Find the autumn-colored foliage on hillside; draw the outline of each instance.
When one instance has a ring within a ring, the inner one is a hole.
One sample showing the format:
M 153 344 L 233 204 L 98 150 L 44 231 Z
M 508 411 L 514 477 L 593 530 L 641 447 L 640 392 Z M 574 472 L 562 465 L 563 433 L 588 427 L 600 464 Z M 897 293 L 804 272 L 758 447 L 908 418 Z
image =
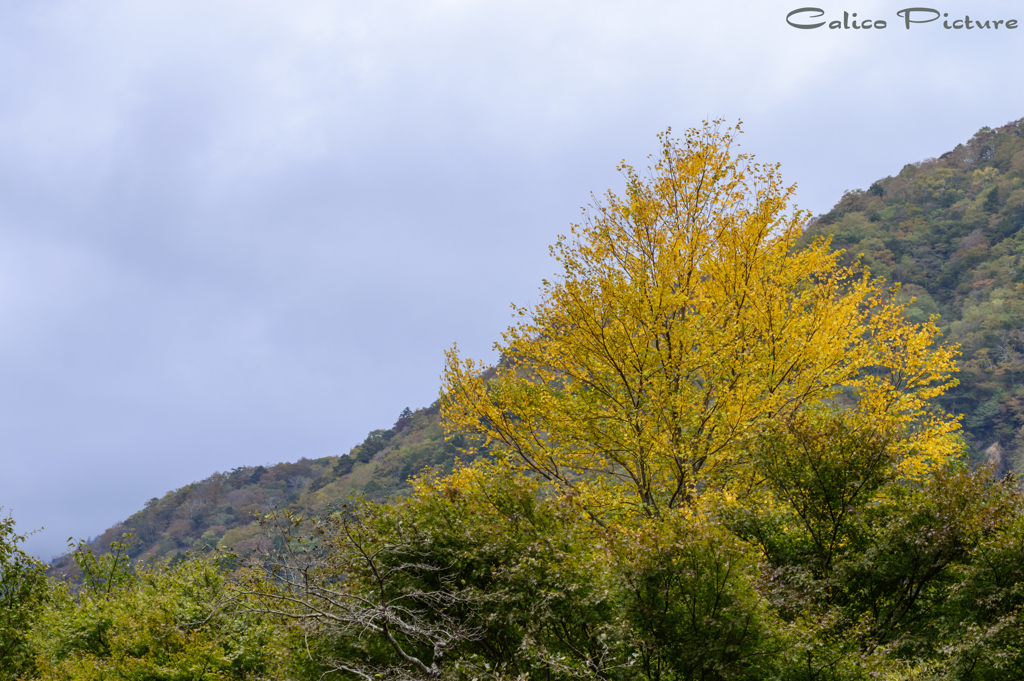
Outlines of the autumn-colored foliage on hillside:
M 1013 421 L 1015 302 L 1022 155 L 1019 124 L 981 132 L 968 145 L 847 196 L 803 233 L 806 216 L 792 212 L 777 166 L 762 166 L 736 151 L 738 129 L 707 122 L 677 141 L 668 134 L 646 175 L 625 165 L 626 192 L 606 195 L 552 250 L 562 270 L 504 337 L 499 366 L 485 367 L 450 351 L 439 405 L 401 414 L 393 429 L 375 430 L 346 456 L 236 469 L 155 499 L 101 540 L 109 551 L 81 541 L 70 556 L 80 579 L 46 582 L 41 564 L 25 555 L 11 518 L 0 527 L 0 679 L 87 681 L 106 679 L 433 681 L 836 681 L 1024 678 L 1024 495 L 1002 456 L 972 467 L 954 414 L 940 408 L 985 392 Z M 967 385 L 956 389 L 957 346 L 939 335 L 940 326 L 965 344 Z M 967 416 L 971 438 L 1003 426 L 983 409 Z M 865 256 L 836 248 L 871 245 Z
M 240 467 L 224 473 L 218 473 L 149 501 L 142 510 L 110 528 L 89 543 L 100 553 L 128 533 L 127 552 L 132 559 L 145 561 L 184 557 L 185 552 L 202 552 L 222 546 L 243 552 L 270 540 L 255 518 L 274 509 L 286 509 L 309 517 L 344 502 L 356 491 L 370 500 L 382 500 L 408 493 L 410 479 L 427 466 L 450 470 L 455 460 L 459 442 L 445 442 L 437 406 L 416 411 L 404 410 L 392 428 L 371 431 L 365 440 L 345 455 L 283 463 Z M 81 575 L 71 553 L 54 560 L 50 573 L 76 579 Z
M 906 165 L 898 174 L 874 182 L 865 190 L 848 191 L 830 212 L 814 220 L 800 242 L 806 245 L 827 234 L 835 249 L 843 249 L 846 263 L 859 257 L 872 274 L 902 285 L 901 299 L 910 302 L 907 318 L 920 322 L 940 314 L 938 324 L 946 340 L 960 345 L 962 355 L 958 385 L 939 400 L 949 412 L 964 415 L 963 428 L 978 460 L 988 458 L 1002 471 L 1024 472 L 1024 296 L 1024 123 L 1023 119 L 995 129 L 983 128 L 970 141 L 936 158 Z

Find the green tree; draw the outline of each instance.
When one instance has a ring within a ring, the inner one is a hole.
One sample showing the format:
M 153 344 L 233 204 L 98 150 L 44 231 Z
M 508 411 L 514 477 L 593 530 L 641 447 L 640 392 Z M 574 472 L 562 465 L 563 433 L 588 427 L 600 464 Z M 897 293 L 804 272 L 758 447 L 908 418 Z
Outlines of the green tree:
M 48 600 L 48 587 L 45 574 L 46 566 L 27 554 L 20 546 L 27 536 L 16 532 L 14 519 L 9 513 L 6 517 L 0 516 L 0 680 L 15 679 L 32 671 L 31 651 L 27 641 L 28 631 L 38 610 Z
M 131 568 L 117 551 L 95 557 L 87 547 L 80 547 L 80 563 L 85 573 L 85 584 L 77 591 L 66 584 L 54 585 L 50 600 L 41 609 L 30 636 L 38 679 L 69 681 L 89 681 L 102 679 L 203 681 L 264 678 L 272 674 L 282 650 L 275 644 L 277 629 L 267 618 L 248 612 L 244 604 L 232 599 L 223 565 L 211 559 L 193 557 L 173 563 L 163 563 Z
M 402 679 L 652 679 L 761 679 L 779 672 L 780 651 L 788 650 L 780 622 L 756 590 L 758 556 L 752 548 L 716 525 L 680 514 L 638 527 L 600 528 L 538 481 L 501 464 L 478 462 L 447 475 L 419 477 L 413 494 L 396 505 L 356 504 L 328 518 L 281 523 L 283 551 L 253 558 L 272 578 L 251 581 L 247 596 L 262 599 L 265 611 L 290 619 L 309 653 L 302 672 L 315 679 L 330 671 L 364 681 L 380 677 Z
M 985 659 L 990 673 L 1010 671 L 1024 633 L 1018 616 L 1024 575 L 1013 561 L 1020 557 L 1024 499 L 1012 479 L 994 479 L 991 468 L 971 470 L 960 462 L 947 463 L 922 480 L 905 481 L 898 476 L 899 457 L 890 433 L 852 428 L 841 420 L 841 413 L 833 412 L 776 427 L 762 436 L 753 455 L 762 462 L 763 480 L 757 493 L 738 504 L 724 505 L 717 511 L 723 524 L 739 537 L 760 548 L 770 575 L 759 588 L 782 618 L 808 633 L 804 658 L 809 675 L 819 674 L 851 660 L 872 659 L 883 667 L 899 661 L 928 678 L 999 678 L 980 673 Z

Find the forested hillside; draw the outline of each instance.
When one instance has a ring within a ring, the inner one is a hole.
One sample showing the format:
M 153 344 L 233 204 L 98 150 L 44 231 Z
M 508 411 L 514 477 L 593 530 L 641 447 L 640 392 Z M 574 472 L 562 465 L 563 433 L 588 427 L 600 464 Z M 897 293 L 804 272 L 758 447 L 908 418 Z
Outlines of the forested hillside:
M 143 509 L 110 528 L 90 542 L 101 553 L 126 533 L 130 534 L 128 557 L 143 560 L 183 556 L 186 551 L 199 551 L 219 546 L 243 552 L 255 547 L 268 536 L 255 521 L 256 515 L 283 508 L 306 516 L 320 514 L 333 505 L 343 504 L 354 491 L 377 502 L 407 493 L 410 478 L 427 467 L 449 472 L 458 453 L 459 441 L 445 442 L 436 405 L 415 411 L 405 410 L 390 429 L 374 430 L 347 454 L 292 462 L 241 467 L 216 474 L 148 501 Z M 70 555 L 65 555 L 51 564 L 51 574 L 77 576 L 78 570 Z
M 877 180 L 867 190 L 848 191 L 830 212 L 813 220 L 799 243 L 802 248 L 821 236 L 830 236 L 833 248 L 844 249 L 848 263 L 860 256 L 872 274 L 901 285 L 900 297 L 916 299 L 907 312 L 912 321 L 921 322 L 936 314 L 945 340 L 961 344 L 960 385 L 940 398 L 940 404 L 954 414 L 964 413 L 963 428 L 976 460 L 991 459 L 1001 471 L 1024 472 L 1024 231 L 1024 119 L 996 129 L 983 128 L 970 141 L 937 158 L 906 165 L 897 176 Z M 345 455 L 271 465 L 247 466 L 221 473 L 150 500 L 144 509 L 109 529 L 91 543 L 101 551 L 124 533 L 131 533 L 131 557 L 164 557 L 219 544 L 241 550 L 252 547 L 265 535 L 254 522 L 253 514 L 281 507 L 311 516 L 359 491 L 371 500 L 381 500 L 407 492 L 409 478 L 427 466 L 450 470 L 459 444 L 444 442 L 437 405 L 414 412 L 405 411 L 390 429 L 371 431 L 364 442 Z M 55 573 L 75 572 L 73 561 L 68 555 L 54 562 Z
M 861 255 L 870 272 L 902 286 L 901 297 L 916 299 L 908 311 L 912 321 L 924 321 L 937 314 L 945 341 L 961 344 L 960 384 L 939 400 L 951 412 L 964 414 L 963 427 L 975 459 L 990 458 L 1002 471 L 1024 472 L 1024 232 L 1024 118 L 996 129 L 982 128 L 971 140 L 936 158 L 906 165 L 897 175 L 876 181 L 866 190 L 848 191 L 830 212 L 813 220 L 800 243 L 804 245 L 823 235 L 831 236 L 833 247 L 845 250 L 847 261 Z
M 969 144 L 848 195 L 808 229 L 777 169 L 736 151 L 739 128 L 708 121 L 677 139 L 666 133 L 646 172 L 624 165 L 625 192 L 605 194 L 551 250 L 560 272 L 495 344 L 504 361 L 493 367 L 449 349 L 438 403 L 372 433 L 346 456 L 234 469 L 168 494 L 71 555 L 61 568 L 75 580 L 55 580 L 23 550 L 12 518 L 0 518 L 0 681 L 93 681 L 100 679 L 479 681 L 997 680 L 1024 677 L 1024 489 L 999 469 L 1018 464 L 1017 369 L 1021 327 L 1021 125 L 981 131 Z M 968 437 L 989 452 L 990 464 L 970 465 L 956 418 L 933 400 L 968 414 Z M 938 314 L 949 338 L 964 345 L 964 383 L 953 392 L 958 353 L 939 333 Z M 861 276 L 858 258 L 886 278 Z M 457 450 L 476 461 L 452 466 Z

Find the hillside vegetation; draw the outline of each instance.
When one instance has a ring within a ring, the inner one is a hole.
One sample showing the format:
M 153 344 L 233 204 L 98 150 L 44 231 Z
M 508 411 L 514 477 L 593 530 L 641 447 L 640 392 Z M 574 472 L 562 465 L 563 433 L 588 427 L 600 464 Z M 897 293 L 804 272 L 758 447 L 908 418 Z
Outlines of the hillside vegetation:
M 996 129 L 983 128 L 968 142 L 936 158 L 906 165 L 897 176 L 877 180 L 866 190 L 848 191 L 830 212 L 813 220 L 798 243 L 801 248 L 826 235 L 849 263 L 860 257 L 872 274 L 901 285 L 900 297 L 911 300 L 906 314 L 917 323 L 936 315 L 945 340 L 961 344 L 960 384 L 938 400 L 952 414 L 964 414 L 963 429 L 976 461 L 988 458 L 1000 472 L 1024 473 L 1024 231 L 1024 119 Z M 222 544 L 242 551 L 266 537 L 252 515 L 283 507 L 309 517 L 347 499 L 354 491 L 376 501 L 406 494 L 410 478 L 428 466 L 450 471 L 461 442 L 445 443 L 437 404 L 414 412 L 405 411 L 390 429 L 375 430 L 347 454 L 273 465 L 245 466 L 191 484 L 149 501 L 144 509 L 99 535 L 91 544 L 101 551 L 124 533 L 132 534 L 131 557 L 160 558 Z M 74 575 L 77 571 L 69 555 L 54 561 L 54 573 Z
M 373 502 L 408 494 L 410 478 L 428 467 L 449 472 L 458 454 L 459 440 L 445 443 L 437 405 L 415 411 L 405 410 L 391 428 L 374 430 L 347 454 L 293 462 L 241 467 L 225 472 L 220 472 L 146 502 L 145 508 L 110 528 L 89 543 L 102 553 L 124 534 L 130 534 L 128 554 L 132 560 L 142 560 L 183 557 L 185 553 L 223 546 L 243 553 L 267 541 L 267 532 L 255 521 L 258 516 L 279 508 L 306 516 L 317 515 L 348 500 L 356 492 Z M 71 555 L 64 555 L 51 563 L 51 574 L 77 578 L 79 571 Z
M 1021 125 L 981 131 L 969 144 L 848 195 L 809 229 L 776 165 L 758 163 L 736 149 L 740 128 L 707 120 L 678 139 L 665 132 L 646 172 L 624 164 L 625 192 L 604 194 L 551 249 L 559 277 L 543 282 L 540 302 L 522 309 L 495 347 L 504 360 L 494 368 L 449 350 L 439 403 L 430 409 L 402 413 L 393 428 L 373 431 L 348 455 L 231 470 L 170 493 L 66 558 L 61 567 L 74 581 L 48 579 L 44 566 L 25 554 L 12 519 L 0 520 L 0 681 L 92 681 L 108 679 L 427 681 L 735 681 L 997 680 L 1024 677 L 1024 490 L 1001 470 L 1018 465 L 1017 364 L 1020 296 Z M 935 405 L 936 397 L 951 409 L 969 406 L 967 435 L 992 461 L 970 466 L 957 417 Z M 937 321 L 964 347 L 964 383 L 954 391 L 959 350 L 942 339 Z M 457 450 L 474 461 L 455 464 Z
M 1002 472 L 1024 473 L 1024 231 L 1024 118 L 996 129 L 982 128 L 972 139 L 939 157 L 907 165 L 896 175 L 875 181 L 867 190 L 848 191 L 830 212 L 812 221 L 800 242 L 803 246 L 822 236 L 830 236 L 833 248 L 844 249 L 848 262 L 860 255 L 871 273 L 903 287 L 899 295 L 906 300 L 915 299 L 907 312 L 912 321 L 921 322 L 936 314 L 945 341 L 961 345 L 959 385 L 941 398 L 939 403 L 953 414 L 964 414 L 963 429 L 976 459 L 989 458 Z

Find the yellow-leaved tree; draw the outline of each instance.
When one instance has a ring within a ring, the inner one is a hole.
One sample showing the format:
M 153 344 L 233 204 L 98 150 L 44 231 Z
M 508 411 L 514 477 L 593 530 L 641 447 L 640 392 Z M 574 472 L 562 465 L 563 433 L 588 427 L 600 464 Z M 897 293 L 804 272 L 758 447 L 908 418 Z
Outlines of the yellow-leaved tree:
M 654 516 L 692 503 L 708 490 L 741 495 L 756 476 L 746 452 L 761 431 L 809 409 L 830 409 L 862 427 L 897 435 L 902 475 L 915 476 L 956 454 L 958 420 L 931 409 L 929 400 L 954 385 L 956 348 L 937 346 L 937 325 L 909 323 L 899 302 L 865 271 L 843 267 L 825 240 L 798 251 L 793 247 L 809 216 L 790 207 L 795 187 L 783 187 L 777 165 L 762 165 L 735 151 L 738 130 L 714 121 L 688 131 L 682 140 L 661 134 L 661 151 L 644 175 L 622 164 L 627 183 L 624 197 L 608 193 L 550 251 L 563 268 L 557 281 L 543 283 L 541 301 L 531 309 L 515 308 L 522 319 L 503 334 L 502 362 L 484 377 L 484 364 L 448 352 L 442 392 L 442 412 L 450 431 L 481 435 L 523 467 L 538 473 L 600 520 L 623 514 Z

